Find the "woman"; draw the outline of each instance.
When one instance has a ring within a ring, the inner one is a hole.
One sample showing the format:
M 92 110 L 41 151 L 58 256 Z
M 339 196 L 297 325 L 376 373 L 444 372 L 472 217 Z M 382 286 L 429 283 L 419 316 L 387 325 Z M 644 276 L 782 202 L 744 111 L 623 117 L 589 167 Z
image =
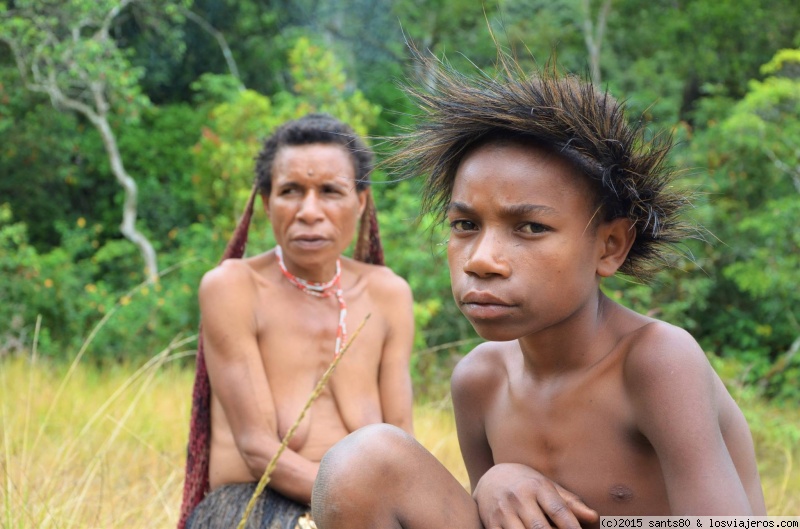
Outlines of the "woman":
M 295 527 L 299 518 L 307 515 L 311 492 L 321 458 L 330 447 L 352 431 L 368 424 L 387 422 L 412 433 L 412 401 L 409 362 L 414 330 L 411 292 L 406 282 L 387 268 L 362 261 L 382 262 L 382 254 L 368 186 L 373 154 L 350 127 L 327 115 L 313 114 L 280 126 L 265 142 L 256 164 L 256 192 L 260 194 L 278 246 L 248 259 L 228 258 L 204 276 L 199 291 L 202 330 L 184 498 L 180 528 L 233 527 L 238 521 L 259 479 L 326 368 L 347 342 L 347 329 L 354 329 L 369 314 L 369 320 L 282 454 L 248 527 Z M 355 237 L 359 217 L 363 220 L 354 260 L 342 255 Z M 205 420 L 210 408 L 210 437 L 204 442 Z M 239 237 L 244 238 L 249 215 L 245 215 Z M 206 367 L 211 394 L 204 388 Z M 234 241 L 232 248 L 244 246 Z

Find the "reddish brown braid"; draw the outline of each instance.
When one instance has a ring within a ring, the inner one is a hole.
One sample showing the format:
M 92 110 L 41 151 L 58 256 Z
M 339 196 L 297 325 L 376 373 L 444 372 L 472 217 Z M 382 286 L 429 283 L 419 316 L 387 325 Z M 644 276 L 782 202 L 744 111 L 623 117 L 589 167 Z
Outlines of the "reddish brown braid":
M 211 389 L 204 356 L 201 324 L 198 334 L 198 346 L 196 360 L 196 372 L 193 389 L 192 404 L 183 496 L 178 529 L 184 529 L 189 517 L 195 508 L 203 499 L 209 490 L 209 478 L 208 480 L 211 429 L 210 412 Z M 384 258 L 374 203 L 369 189 L 367 189 L 366 206 L 361 218 L 359 232 L 353 259 L 372 264 L 384 265 Z M 254 186 L 243 214 L 220 261 L 230 258 L 240 258 L 244 255 L 255 198 L 259 190 Z
M 361 218 L 360 226 L 357 243 L 354 252 L 354 259 L 368 263 L 381 265 L 385 265 L 383 250 L 380 236 L 376 209 L 370 188 L 368 188 L 364 191 L 366 194 L 366 206 Z

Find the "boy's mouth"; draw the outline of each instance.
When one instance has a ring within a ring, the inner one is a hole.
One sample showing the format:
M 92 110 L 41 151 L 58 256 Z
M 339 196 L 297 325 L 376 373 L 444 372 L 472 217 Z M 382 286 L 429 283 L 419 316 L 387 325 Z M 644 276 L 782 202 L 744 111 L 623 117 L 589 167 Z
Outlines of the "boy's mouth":
M 459 304 L 460 309 L 464 315 L 471 319 L 483 320 L 486 319 L 492 319 L 508 315 L 515 305 L 496 296 L 487 292 L 470 291 L 461 297 Z
M 463 304 L 493 305 L 509 306 L 513 304 L 507 302 L 500 298 L 488 292 L 482 291 L 473 291 L 468 292 L 461 297 L 461 302 Z

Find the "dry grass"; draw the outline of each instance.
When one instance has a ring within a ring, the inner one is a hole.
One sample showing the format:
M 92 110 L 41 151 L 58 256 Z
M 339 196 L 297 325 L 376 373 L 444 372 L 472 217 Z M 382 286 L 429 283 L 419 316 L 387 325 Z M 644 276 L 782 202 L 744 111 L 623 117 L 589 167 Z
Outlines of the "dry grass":
M 191 373 L 177 369 L 153 367 L 135 376 L 130 368 L 101 372 L 78 368 L 65 381 L 65 371 L 31 366 L 27 360 L 16 359 L 0 363 L 0 430 L 2 437 L 0 457 L 0 525 L 6 529 L 37 528 L 71 528 L 174 527 L 178 517 L 190 402 Z
M 99 371 L 81 366 L 70 372 L 31 364 L 30 359 L 7 359 L 0 363 L 0 527 L 7 529 L 38 528 L 171 528 L 176 526 L 180 501 L 191 392 L 192 373 L 165 364 L 165 354 L 137 373 L 133 367 Z M 800 411 L 778 410 L 755 400 L 745 402 L 754 430 L 769 511 L 772 515 L 797 515 L 800 511 L 800 448 L 792 437 L 797 430 L 779 426 L 800 424 Z M 450 405 L 445 401 L 415 407 L 415 430 L 420 440 L 466 486 L 468 480 L 460 457 Z

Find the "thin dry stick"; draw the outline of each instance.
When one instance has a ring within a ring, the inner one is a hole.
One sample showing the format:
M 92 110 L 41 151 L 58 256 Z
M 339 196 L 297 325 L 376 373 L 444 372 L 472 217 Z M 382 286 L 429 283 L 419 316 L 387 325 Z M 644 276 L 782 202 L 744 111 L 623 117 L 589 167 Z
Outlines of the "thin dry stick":
M 335 357 L 315 387 L 301 412 L 296 420 L 287 432 L 281 444 L 269 463 L 254 492 L 249 501 L 242 518 L 236 529 L 244 529 L 246 523 L 255 506 L 257 499 L 266 487 L 270 480 L 271 475 L 275 468 L 278 460 L 290 441 L 299 425 L 315 400 L 319 397 L 321 393 L 342 357 L 363 328 L 370 316 L 369 312 L 342 349 Z

